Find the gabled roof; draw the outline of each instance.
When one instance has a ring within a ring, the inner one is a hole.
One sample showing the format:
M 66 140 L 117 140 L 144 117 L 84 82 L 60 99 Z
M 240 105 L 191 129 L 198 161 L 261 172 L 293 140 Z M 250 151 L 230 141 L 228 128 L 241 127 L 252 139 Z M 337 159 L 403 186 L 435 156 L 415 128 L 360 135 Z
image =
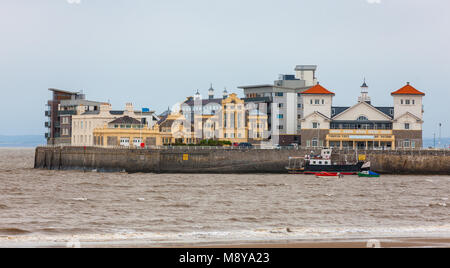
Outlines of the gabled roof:
M 331 119 L 325 115 L 317 111 L 314 112 L 306 116 L 302 119 L 303 121 L 307 118 L 314 115 L 317 115 L 325 119 L 326 120 L 331 121 Z
M 128 116 L 123 116 L 125 117 L 121 117 L 109 123 L 112 124 L 132 124 L 134 125 L 141 124 L 141 122 L 139 120 L 132 118 Z
M 401 118 L 406 116 L 410 116 L 414 118 L 419 122 L 423 122 L 423 120 L 415 115 L 409 112 L 407 112 L 402 115 L 396 118 L 394 121 L 396 121 Z
M 317 86 L 314 86 L 307 90 L 302 92 L 301 94 L 323 94 L 330 95 L 334 95 L 336 94 L 332 92 L 323 87 L 319 84 L 315 85 Z
M 412 87 L 408 81 L 407 85 L 396 91 L 391 93 L 391 95 L 420 95 L 425 96 L 425 93 L 421 92 L 413 87 L 413 85 Z
M 353 106 L 332 117 L 334 121 L 335 119 L 335 118 L 339 117 L 351 110 L 358 106 L 362 105 L 366 106 L 371 109 L 375 111 L 379 114 L 386 118 L 387 119 L 392 119 L 392 117 L 379 109 L 366 102 L 359 102 Z

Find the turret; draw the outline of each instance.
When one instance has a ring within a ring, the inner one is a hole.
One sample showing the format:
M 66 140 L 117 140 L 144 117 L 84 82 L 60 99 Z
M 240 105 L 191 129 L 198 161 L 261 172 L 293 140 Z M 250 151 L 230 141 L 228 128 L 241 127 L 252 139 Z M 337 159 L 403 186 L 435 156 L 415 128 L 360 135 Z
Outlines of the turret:
M 369 88 L 366 82 L 366 79 L 364 79 L 364 81 L 361 87 L 361 96 L 357 98 L 359 103 L 364 102 L 371 104 L 371 99 L 368 95 L 368 88 Z
M 214 99 L 214 90 L 212 85 L 211 83 L 210 90 L 209 88 L 208 93 L 209 99 Z

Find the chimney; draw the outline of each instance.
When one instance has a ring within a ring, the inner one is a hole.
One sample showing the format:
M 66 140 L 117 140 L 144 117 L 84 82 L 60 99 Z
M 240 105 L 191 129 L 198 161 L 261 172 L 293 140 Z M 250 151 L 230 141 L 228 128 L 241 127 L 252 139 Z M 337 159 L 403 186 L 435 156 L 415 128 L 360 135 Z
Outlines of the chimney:
M 100 114 L 104 115 L 108 115 L 111 110 L 112 110 L 111 105 L 112 104 L 106 103 L 102 103 L 100 106 Z
M 132 103 L 126 103 L 124 114 L 126 116 L 134 117 L 134 108 Z
M 83 114 L 86 110 L 85 106 L 81 104 L 80 106 L 79 104 L 76 108 L 76 112 L 78 116 L 79 115 Z

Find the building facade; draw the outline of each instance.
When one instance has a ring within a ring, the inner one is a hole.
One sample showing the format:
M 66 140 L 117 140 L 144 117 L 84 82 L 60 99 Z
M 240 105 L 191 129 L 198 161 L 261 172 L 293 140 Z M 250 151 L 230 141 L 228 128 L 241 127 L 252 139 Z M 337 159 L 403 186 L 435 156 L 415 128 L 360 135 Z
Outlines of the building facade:
M 132 103 L 126 103 L 125 110 L 119 111 L 113 111 L 110 104 L 106 103 L 103 103 L 98 110 L 91 111 L 87 111 L 84 106 L 80 105 L 77 109 L 77 114 L 72 116 L 72 146 L 91 146 L 96 145 L 94 138 L 94 130 L 98 128 L 103 128 L 112 121 L 121 117 L 126 116 L 133 118 L 139 121 L 142 126 L 151 129 L 156 123 L 158 119 L 154 114 L 154 112 L 144 108 L 142 111 L 135 111 Z
M 303 92 L 304 114 L 302 121 L 302 146 L 309 147 L 326 147 L 360 149 L 384 149 L 407 148 L 422 148 L 422 134 L 423 116 L 422 101 L 424 94 L 408 84 L 402 88 L 392 93 L 394 105 L 390 107 L 381 107 L 372 105 L 371 99 L 368 94 L 368 87 L 365 81 L 361 88 L 361 93 L 356 104 L 350 107 L 341 107 L 333 106 L 333 97 L 336 95 L 319 84 Z
M 277 139 L 279 144 L 286 145 L 293 143 L 299 144 L 301 139 L 301 120 L 303 117 L 303 105 L 302 92 L 317 84 L 316 71 L 318 66 L 312 65 L 298 65 L 295 69 L 295 75 L 280 75 L 279 80 L 274 81 L 274 84 L 264 84 L 238 87 L 243 90 L 247 102 L 260 103 L 266 106 L 267 114 L 269 118 L 269 127 L 272 140 Z
M 48 130 L 46 134 L 47 142 L 50 145 L 65 144 L 69 145 L 73 142 L 71 140 L 72 134 L 72 116 L 77 114 L 78 107 L 82 106 L 85 111 L 98 111 L 102 103 L 100 102 L 90 101 L 85 99 L 85 95 L 79 92 L 72 92 L 56 89 L 49 89 L 53 94 L 52 100 L 48 100 L 47 107 L 45 114 L 48 118 L 48 120 L 45 124 Z

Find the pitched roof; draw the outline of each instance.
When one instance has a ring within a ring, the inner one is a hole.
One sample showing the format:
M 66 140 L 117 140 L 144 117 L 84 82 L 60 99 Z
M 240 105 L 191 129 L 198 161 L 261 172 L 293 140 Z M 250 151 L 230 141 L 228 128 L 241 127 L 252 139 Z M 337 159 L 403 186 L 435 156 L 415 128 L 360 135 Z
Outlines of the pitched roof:
M 381 109 L 377 108 L 366 102 L 359 102 L 353 106 L 345 110 L 344 110 L 340 113 L 333 116 L 332 115 L 333 120 L 337 120 L 335 119 L 342 116 L 345 114 L 356 107 L 363 105 L 375 111 L 379 114 L 383 116 L 387 119 L 392 119 L 392 116 L 388 114 L 387 114 Z
M 314 86 L 307 90 L 302 92 L 302 94 L 329 94 L 334 95 L 336 94 L 332 92 L 323 87 L 319 84 L 315 85 L 317 86 Z
M 132 124 L 136 125 L 137 124 L 141 124 L 141 122 L 139 120 L 132 118 L 128 116 L 123 116 L 125 117 L 121 117 L 109 123 L 112 124 Z
M 420 95 L 424 96 L 426 94 L 422 92 L 421 92 L 410 85 L 409 81 L 407 84 L 407 85 L 396 91 L 391 93 L 391 95 Z

